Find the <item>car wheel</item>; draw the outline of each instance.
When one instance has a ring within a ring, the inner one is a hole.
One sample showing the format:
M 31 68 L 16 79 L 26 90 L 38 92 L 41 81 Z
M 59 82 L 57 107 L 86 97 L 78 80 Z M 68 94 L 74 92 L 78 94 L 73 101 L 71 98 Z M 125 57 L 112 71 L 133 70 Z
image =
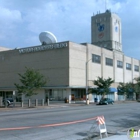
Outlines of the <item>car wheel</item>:
M 7 101 L 7 106 L 10 106 L 10 101 Z
M 108 103 L 105 104 L 108 105 Z

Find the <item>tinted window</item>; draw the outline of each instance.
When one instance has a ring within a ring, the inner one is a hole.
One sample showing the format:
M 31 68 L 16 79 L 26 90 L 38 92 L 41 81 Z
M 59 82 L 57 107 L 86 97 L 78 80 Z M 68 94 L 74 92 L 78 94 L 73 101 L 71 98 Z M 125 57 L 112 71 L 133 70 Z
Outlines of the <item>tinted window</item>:
M 131 64 L 127 63 L 126 64 L 126 68 L 127 70 L 131 70 Z
M 134 68 L 135 71 L 139 72 L 139 66 L 135 65 Z
M 97 63 L 101 63 L 101 57 L 99 55 L 93 54 L 92 55 L 92 62 Z
M 107 58 L 106 59 L 106 65 L 113 66 L 113 59 Z
M 123 68 L 123 62 L 118 60 L 117 61 L 117 67 L 119 68 Z

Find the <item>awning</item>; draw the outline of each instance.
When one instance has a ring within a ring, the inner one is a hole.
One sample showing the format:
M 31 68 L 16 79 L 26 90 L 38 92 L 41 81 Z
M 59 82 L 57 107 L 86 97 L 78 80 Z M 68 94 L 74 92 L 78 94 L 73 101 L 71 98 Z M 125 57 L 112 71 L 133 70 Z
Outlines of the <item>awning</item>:
M 112 88 L 111 86 L 110 91 L 111 92 L 118 92 L 117 88 Z

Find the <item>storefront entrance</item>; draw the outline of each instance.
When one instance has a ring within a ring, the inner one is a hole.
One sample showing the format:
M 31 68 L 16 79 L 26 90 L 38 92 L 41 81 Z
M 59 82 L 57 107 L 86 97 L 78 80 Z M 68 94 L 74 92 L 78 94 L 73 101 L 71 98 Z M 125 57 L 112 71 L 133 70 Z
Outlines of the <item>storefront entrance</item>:
M 85 95 L 86 91 L 85 89 L 72 89 L 71 92 L 71 100 L 74 101 L 81 101 L 86 100 L 86 93 Z
M 48 89 L 46 92 L 46 98 L 49 98 L 50 101 L 64 101 L 64 100 L 67 96 L 67 94 L 65 89 Z

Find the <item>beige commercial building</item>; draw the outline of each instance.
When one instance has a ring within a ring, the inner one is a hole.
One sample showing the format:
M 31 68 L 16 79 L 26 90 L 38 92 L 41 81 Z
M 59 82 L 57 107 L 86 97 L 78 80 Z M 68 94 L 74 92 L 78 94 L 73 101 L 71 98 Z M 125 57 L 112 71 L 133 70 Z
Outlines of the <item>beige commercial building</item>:
M 117 88 L 118 82 L 132 82 L 135 77 L 140 77 L 140 69 L 139 71 L 140 64 L 140 60 L 135 59 L 124 55 L 122 51 L 121 38 L 121 23 L 120 19 L 116 14 L 112 14 L 109 10 L 104 13 L 93 16 L 91 24 L 92 30 L 91 36 L 92 40 L 92 44 L 83 43 L 81 44 L 76 43 L 67 41 L 44 45 L 34 46 L 25 48 L 9 50 L 1 51 L 0 56 L 0 94 L 3 96 L 6 91 L 8 96 L 10 96 L 17 91 L 16 90 L 14 84 L 15 83 L 19 83 L 19 78 L 18 73 L 25 73 L 25 67 L 29 67 L 31 68 L 38 69 L 45 77 L 49 78 L 49 80 L 45 87 L 38 91 L 37 90 L 38 94 L 34 98 L 42 99 L 48 97 L 52 100 L 62 100 L 66 97 L 70 100 L 86 100 L 86 87 L 91 88 L 95 87 L 92 82 L 99 76 L 105 78 L 111 77 L 115 81 L 111 88 Z M 94 96 L 92 94 L 88 96 L 91 101 L 94 100 Z M 117 95 L 115 95 L 114 99 L 117 100 Z M 116 94 L 116 90 L 112 92 Z

